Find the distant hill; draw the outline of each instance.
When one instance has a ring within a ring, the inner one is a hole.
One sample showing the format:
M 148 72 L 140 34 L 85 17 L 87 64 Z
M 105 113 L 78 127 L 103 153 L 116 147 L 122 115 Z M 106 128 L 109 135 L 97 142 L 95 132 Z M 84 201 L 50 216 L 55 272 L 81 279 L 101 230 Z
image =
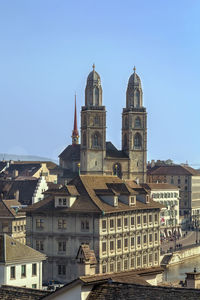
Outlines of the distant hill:
M 0 161 L 4 160 L 7 161 L 11 160 L 16 161 L 52 161 L 56 163 L 58 163 L 58 161 L 48 158 L 44 157 L 28 155 L 24 155 L 8 154 L 4 154 L 0 153 Z

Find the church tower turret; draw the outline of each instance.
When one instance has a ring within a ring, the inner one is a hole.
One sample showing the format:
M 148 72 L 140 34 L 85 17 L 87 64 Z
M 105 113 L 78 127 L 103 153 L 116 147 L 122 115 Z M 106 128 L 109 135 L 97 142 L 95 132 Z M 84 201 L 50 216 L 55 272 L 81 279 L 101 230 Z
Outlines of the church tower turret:
M 74 118 L 74 125 L 72 133 L 72 145 L 76 145 L 79 144 L 79 134 L 77 124 L 77 119 L 76 104 L 76 93 L 75 96 L 75 103 Z
M 81 153 L 80 170 L 82 174 L 104 174 L 104 160 L 106 153 L 106 113 L 105 106 L 102 106 L 102 93 L 101 80 L 99 74 L 95 71 L 95 67 L 93 64 L 93 70 L 88 76 L 85 91 L 85 106 L 82 107 L 81 114 Z
M 146 182 L 146 166 L 147 144 L 147 116 L 146 109 L 143 105 L 143 95 L 140 77 L 136 73 L 136 69 L 134 66 L 134 73 L 130 76 L 126 93 L 126 108 L 123 109 L 122 118 L 122 150 L 128 154 L 129 158 L 129 173 L 128 175 L 129 179 L 138 180 L 143 183 Z

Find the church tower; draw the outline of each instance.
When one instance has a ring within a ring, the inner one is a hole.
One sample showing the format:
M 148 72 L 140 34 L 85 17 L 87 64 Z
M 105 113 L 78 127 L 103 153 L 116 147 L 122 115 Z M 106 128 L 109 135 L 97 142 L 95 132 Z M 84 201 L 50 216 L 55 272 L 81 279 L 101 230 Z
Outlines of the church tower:
M 85 106 L 82 107 L 81 114 L 81 141 L 80 170 L 82 174 L 104 174 L 104 159 L 106 155 L 106 113 L 105 106 L 102 106 L 102 93 L 101 80 L 99 74 L 95 71 L 95 67 L 93 64 L 93 71 L 88 75 L 87 82 L 85 90 Z
M 126 108 L 123 109 L 122 118 L 122 150 L 128 154 L 129 158 L 129 166 L 128 175 L 129 179 L 137 180 L 141 183 L 146 183 L 146 167 L 147 145 L 147 116 L 146 109 L 143 105 L 143 94 L 142 90 L 141 81 L 139 77 L 136 73 L 136 69 L 134 66 L 134 73 L 130 76 L 126 93 Z

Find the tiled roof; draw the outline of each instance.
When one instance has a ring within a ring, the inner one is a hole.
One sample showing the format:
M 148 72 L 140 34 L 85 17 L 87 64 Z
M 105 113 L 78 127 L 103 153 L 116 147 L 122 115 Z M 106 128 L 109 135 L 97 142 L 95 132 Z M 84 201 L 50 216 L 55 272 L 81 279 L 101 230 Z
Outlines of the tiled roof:
M 166 166 L 156 166 L 152 168 L 149 168 L 147 173 L 149 174 L 147 175 L 189 175 L 200 176 L 200 172 L 188 166 L 176 165 L 170 165 Z
M 52 292 L 35 289 L 33 289 L 29 288 L 6 285 L 1 285 L 0 290 L 0 299 L 3 300 L 38 300 L 42 299 L 46 296 L 50 294 Z
M 128 158 L 127 154 L 123 151 L 119 150 L 110 142 L 106 142 L 106 158 L 112 158 L 110 159 L 115 158 L 115 159 L 118 158 L 118 159 L 123 158 L 124 160 L 124 158 L 128 159 Z
M 45 210 L 50 210 L 66 212 L 76 212 L 80 211 L 89 212 L 96 212 L 100 213 L 102 212 L 107 213 L 125 211 L 129 211 L 141 209 L 158 209 L 164 207 L 160 204 L 152 200 L 147 204 L 136 200 L 136 206 L 130 206 L 118 201 L 118 206 L 114 207 L 106 203 L 97 196 L 96 190 L 109 190 L 108 186 L 117 187 L 124 191 L 130 189 L 127 187 L 121 187 L 126 183 L 116 176 L 107 176 L 95 175 L 97 176 L 89 175 L 80 175 L 72 180 L 68 185 L 74 185 L 80 195 L 76 200 L 72 206 L 68 208 L 55 208 L 54 204 L 53 195 L 30 206 L 24 209 L 25 212 L 33 211 L 37 212 Z M 137 193 L 134 190 L 129 192 L 135 194 Z M 146 193 L 144 189 L 140 189 L 145 193 Z
M 148 190 L 178 190 L 180 189 L 176 186 L 171 184 L 163 183 L 148 183 L 146 184 L 141 184 L 141 186 Z
M 91 250 L 88 244 L 84 244 L 80 245 L 76 259 L 77 258 L 81 257 L 82 258 L 86 261 L 87 261 L 91 264 L 96 264 L 97 262 L 95 255 L 94 250 Z
M 13 199 L 15 196 L 16 191 L 19 191 L 19 202 L 24 205 L 30 205 L 32 202 L 32 198 L 38 182 L 38 180 L 39 179 L 30 177 L 30 179 L 24 180 L 0 180 L 0 193 L 4 193 L 3 194 L 4 199 Z
M 46 259 L 46 256 L 38 251 L 35 250 L 30 247 L 19 242 L 6 234 L 0 234 L 0 262 L 3 263 L 14 263 L 28 261 L 26 262 L 37 261 L 41 261 Z
M 12 175 L 13 173 L 13 171 L 17 170 L 19 176 L 34 176 L 34 175 L 41 167 L 41 163 L 29 163 L 17 162 L 9 165 L 10 166 L 6 169 L 6 173 L 7 172 Z
M 198 289 L 178 288 L 170 287 L 148 286 L 140 284 L 135 283 L 131 284 L 112 282 L 105 283 L 96 284 L 93 288 L 90 294 L 88 295 L 87 300 L 104 300 L 102 299 L 111 300 L 117 300 L 115 299 L 126 300 L 130 299 L 137 300 L 178 300 L 176 299 L 182 300 L 186 300 L 190 299 L 195 300 L 200 300 L 200 290 Z

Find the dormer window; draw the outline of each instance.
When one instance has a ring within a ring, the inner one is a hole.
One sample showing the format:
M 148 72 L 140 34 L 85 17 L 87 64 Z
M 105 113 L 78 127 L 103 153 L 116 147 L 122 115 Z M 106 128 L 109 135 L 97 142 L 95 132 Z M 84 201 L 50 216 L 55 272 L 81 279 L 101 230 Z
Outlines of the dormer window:
M 134 205 L 136 204 L 136 196 L 130 196 L 129 199 L 129 205 L 133 206 Z
M 114 196 L 114 206 L 118 206 L 118 196 Z
M 146 195 L 146 203 L 149 203 L 149 195 Z

